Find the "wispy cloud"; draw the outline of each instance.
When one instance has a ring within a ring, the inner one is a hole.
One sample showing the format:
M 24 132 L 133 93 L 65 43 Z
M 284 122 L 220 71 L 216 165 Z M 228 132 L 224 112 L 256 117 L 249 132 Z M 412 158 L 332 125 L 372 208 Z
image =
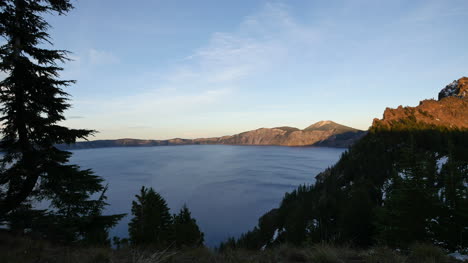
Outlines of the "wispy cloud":
M 196 131 L 197 136 L 206 136 L 197 127 L 211 125 L 210 130 L 227 125 L 226 130 L 250 128 L 288 124 L 285 120 L 311 122 L 310 117 L 340 120 L 350 119 L 349 108 L 362 113 L 367 122 L 380 114 L 381 105 L 393 105 L 388 101 L 382 101 L 396 94 L 394 87 L 401 84 L 402 79 L 416 79 L 413 73 L 423 68 L 428 71 L 421 61 L 433 59 L 437 45 L 429 44 L 450 30 L 439 30 L 437 36 L 430 24 L 442 16 L 458 16 L 467 7 L 444 9 L 441 1 L 432 1 L 400 7 L 408 1 L 381 3 L 369 0 L 365 0 L 355 3 L 331 4 L 321 11 L 310 7 L 298 16 L 286 4 L 268 3 L 252 15 L 243 18 L 235 29 L 221 32 L 213 32 L 205 44 L 185 54 L 180 54 L 164 67 L 149 68 L 145 65 L 139 65 L 138 70 L 129 69 L 130 73 L 126 73 L 125 64 L 114 54 L 105 50 L 91 49 L 81 53 L 76 68 L 99 68 L 106 69 L 113 82 L 109 84 L 117 94 L 101 95 L 95 99 L 88 94 L 73 101 L 74 107 L 72 114 L 88 116 L 81 120 L 71 120 L 75 125 L 85 124 L 103 132 L 98 136 L 107 137 L 114 135 L 154 138 L 182 136 Z M 128 128 L 141 125 L 152 127 L 139 130 Z M 464 65 L 463 55 L 459 55 L 460 65 Z M 115 72 L 111 66 L 118 63 Z M 431 23 L 420 23 L 429 19 Z
M 260 115 L 264 115 L 264 110 L 252 105 L 246 107 L 246 100 L 250 99 L 250 93 L 256 93 L 255 89 L 265 89 L 265 85 L 256 86 L 256 82 L 264 80 L 267 75 L 274 77 L 279 73 L 286 70 L 289 65 L 294 64 L 295 59 L 310 56 L 311 47 L 321 41 L 321 32 L 316 27 L 300 24 L 291 14 L 287 5 L 270 3 L 265 5 L 259 12 L 244 18 L 236 29 L 230 32 L 213 32 L 207 44 L 196 49 L 181 60 L 176 60 L 174 65 L 163 71 L 157 70 L 130 77 L 135 81 L 131 85 L 141 84 L 140 91 L 128 96 L 111 96 L 105 99 L 83 99 L 74 101 L 76 112 L 86 111 L 87 119 L 82 121 L 100 131 L 99 137 L 106 138 L 120 132 L 122 137 L 131 136 L 145 138 L 159 138 L 181 136 L 206 126 L 201 123 L 211 123 L 212 128 L 223 135 L 233 133 L 228 131 L 219 132 L 226 118 L 239 118 L 245 120 L 244 127 L 235 127 L 236 132 L 245 129 L 245 125 L 265 125 L 249 120 L 254 110 Z M 102 51 L 95 50 L 90 53 L 95 63 L 104 61 L 119 62 L 112 55 Z M 128 123 L 147 126 L 154 128 L 142 129 L 130 129 Z M 197 136 L 209 136 L 215 134 L 207 133 L 206 128 L 197 132 Z M 276 112 L 265 118 L 271 121 L 280 116 Z M 78 122 L 72 122 L 78 126 Z
M 120 63 L 121 61 L 119 57 L 108 51 L 91 48 L 91 49 L 86 50 L 79 53 L 72 53 L 68 55 L 68 59 L 72 60 L 62 65 L 66 70 L 63 72 L 62 76 L 66 79 L 80 79 L 86 75 L 84 74 L 88 74 L 97 67 L 108 67 Z
M 88 52 L 88 60 L 91 65 L 102 65 L 115 64 L 120 62 L 120 59 L 112 53 L 108 51 L 92 49 L 91 48 Z
M 295 22 L 288 12 L 288 8 L 281 4 L 268 4 L 261 12 L 245 18 L 235 32 L 214 32 L 207 45 L 197 49 L 190 55 L 170 69 L 163 73 L 147 74 L 135 78 L 140 78 L 139 83 L 146 83 L 147 88 L 142 92 L 129 96 L 111 99 L 105 102 L 99 101 L 89 101 L 83 102 L 89 105 L 95 103 L 97 111 L 104 115 L 113 114 L 122 114 L 122 116 L 138 115 L 155 117 L 169 114 L 190 114 L 214 105 L 222 108 L 223 103 L 232 103 L 230 99 L 246 85 L 255 75 L 267 72 L 274 67 L 278 67 L 287 59 L 291 52 L 291 45 L 302 46 L 309 44 L 316 37 L 315 33 Z M 90 55 L 92 63 L 113 62 L 119 61 L 111 54 L 103 51 L 91 50 Z

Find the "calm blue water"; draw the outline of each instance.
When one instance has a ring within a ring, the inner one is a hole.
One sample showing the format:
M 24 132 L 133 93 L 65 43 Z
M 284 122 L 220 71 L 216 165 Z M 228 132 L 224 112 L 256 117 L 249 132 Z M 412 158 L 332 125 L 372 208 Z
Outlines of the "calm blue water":
M 238 236 L 255 226 L 259 217 L 272 208 L 277 207 L 285 192 L 292 190 L 302 183 L 313 183 L 315 175 L 336 162 L 344 149 L 303 147 L 254 146 L 200 145 L 184 146 L 138 147 L 90 149 L 73 151 L 72 163 L 76 163 L 83 168 L 91 168 L 109 183 L 108 198 L 110 205 L 106 211 L 110 213 L 130 213 L 132 200 L 142 186 L 152 187 L 166 199 L 172 213 L 177 212 L 185 202 L 205 234 L 205 243 L 209 246 L 215 246 L 230 236 Z M 127 225 L 130 219 L 129 214 L 111 231 L 111 235 L 127 237 Z

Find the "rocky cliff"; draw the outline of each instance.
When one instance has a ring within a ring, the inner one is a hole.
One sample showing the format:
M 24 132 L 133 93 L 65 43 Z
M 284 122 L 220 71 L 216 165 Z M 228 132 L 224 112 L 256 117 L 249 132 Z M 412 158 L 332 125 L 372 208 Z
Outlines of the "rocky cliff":
M 372 128 L 377 129 L 407 129 L 425 127 L 437 127 L 447 129 L 464 129 L 468 128 L 468 78 L 464 77 L 447 85 L 439 94 L 439 100 L 422 100 L 417 107 L 404 107 L 400 106 L 396 109 L 386 108 L 382 119 L 374 119 Z
M 450 97 L 450 96 L 454 97 L 465 98 L 468 94 L 468 77 L 463 77 L 458 80 L 456 80 L 449 84 L 443 89 L 441 91 L 438 95 L 438 99 L 440 100 L 446 97 Z

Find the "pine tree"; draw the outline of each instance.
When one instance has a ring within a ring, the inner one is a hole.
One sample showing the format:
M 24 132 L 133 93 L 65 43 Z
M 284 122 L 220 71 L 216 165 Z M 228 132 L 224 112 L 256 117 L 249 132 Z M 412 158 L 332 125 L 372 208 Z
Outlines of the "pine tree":
M 175 243 L 177 247 L 197 247 L 203 245 L 204 239 L 204 234 L 200 230 L 194 218 L 192 218 L 191 213 L 185 204 L 178 214 L 173 216 L 173 224 Z
M 47 30 L 49 25 L 40 14 L 53 13 L 62 15 L 74 8 L 69 0 L 1 0 L 0 5 L 0 35 L 6 40 L 0 48 L 0 70 L 8 76 L 0 82 L 0 107 L 1 135 L 0 148 L 4 153 L 0 160 L 0 217 L 6 217 L 13 211 L 23 206 L 33 199 L 50 200 L 51 208 L 46 215 L 55 219 L 51 222 L 73 241 L 80 239 L 85 235 L 86 227 L 105 230 L 115 224 L 122 215 L 103 217 L 100 214 L 105 204 L 103 195 L 97 200 L 91 200 L 90 196 L 105 190 L 102 179 L 89 170 L 80 170 L 79 166 L 67 164 L 72 153 L 56 149 L 55 144 L 71 144 L 92 134 L 92 130 L 70 129 L 57 124 L 65 119 L 64 111 L 70 107 L 67 98 L 68 94 L 61 89 L 68 86 L 75 81 L 58 79 L 62 68 L 58 65 L 67 61 L 67 51 L 41 48 L 46 44 L 52 44 Z
M 402 150 L 402 159 L 396 163 L 396 169 L 394 175 L 390 180 L 385 190 L 386 198 L 381 209 L 379 209 L 377 225 L 379 229 L 379 238 L 390 246 L 405 247 L 414 242 L 430 242 L 436 234 L 432 220 L 440 213 L 440 203 L 437 196 L 436 179 L 437 172 L 435 156 L 433 152 L 425 152 L 420 149 L 415 149 L 414 143 L 410 142 L 409 147 Z
M 467 246 L 468 228 L 468 186 L 468 165 L 466 161 L 457 160 L 456 156 L 453 153 L 453 146 L 451 145 L 445 164 L 441 167 L 440 178 L 439 196 L 442 203 L 442 211 L 436 221 L 441 225 L 436 241 L 436 242 L 445 247 L 452 250 L 459 250 L 464 248 Z M 464 150 L 465 159 L 467 153 L 465 148 Z
M 370 246 L 373 240 L 371 239 L 374 230 L 372 222 L 374 221 L 373 214 L 375 205 L 372 200 L 370 192 L 374 188 L 367 182 L 360 181 L 353 184 L 347 199 L 341 205 L 342 213 L 339 218 L 340 222 L 340 228 L 343 240 L 352 240 L 354 244 L 361 246 Z
M 146 188 L 143 186 L 140 191 L 140 195 L 136 195 L 137 200 L 132 202 L 132 213 L 134 216 L 129 224 L 129 230 L 130 240 L 133 245 L 137 245 L 163 247 L 171 245 L 173 241 L 173 237 L 172 218 L 169 212 L 169 209 L 166 202 L 161 195 L 157 193 L 151 188 Z

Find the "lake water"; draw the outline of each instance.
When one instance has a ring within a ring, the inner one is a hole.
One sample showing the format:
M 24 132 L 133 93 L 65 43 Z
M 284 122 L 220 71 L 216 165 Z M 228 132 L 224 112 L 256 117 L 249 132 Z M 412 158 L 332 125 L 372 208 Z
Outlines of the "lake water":
M 128 237 L 127 226 L 130 219 L 131 202 L 142 186 L 152 187 L 165 198 L 172 213 L 177 213 L 184 203 L 188 206 L 201 229 L 205 234 L 205 244 L 212 247 L 231 236 L 237 236 L 253 228 L 262 214 L 278 206 L 285 192 L 293 190 L 300 184 L 314 182 L 314 176 L 336 162 L 344 149 L 307 147 L 253 146 L 204 145 L 183 146 L 134 147 L 110 148 L 75 150 L 71 161 L 83 168 L 90 168 L 105 179 L 109 185 L 107 194 L 110 205 L 105 212 L 112 213 L 129 213 L 111 232 L 113 236 Z

